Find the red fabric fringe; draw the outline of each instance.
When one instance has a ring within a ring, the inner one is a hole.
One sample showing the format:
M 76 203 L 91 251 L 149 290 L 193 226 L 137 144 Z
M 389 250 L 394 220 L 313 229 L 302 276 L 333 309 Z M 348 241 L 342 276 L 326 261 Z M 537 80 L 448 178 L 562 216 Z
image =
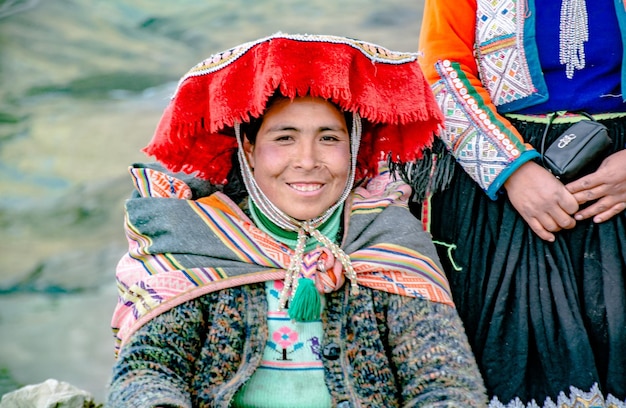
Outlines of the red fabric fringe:
M 383 48 L 339 37 L 275 35 L 253 44 L 241 55 L 237 56 L 238 47 L 212 57 L 195 66 L 182 81 L 159 123 L 152 140 L 143 150 L 173 171 L 184 171 L 217 184 L 224 184 L 231 165 L 231 155 L 238 148 L 232 128 L 236 121 L 245 122 L 262 114 L 268 99 L 278 88 L 283 95 L 291 98 L 308 95 L 329 99 L 345 110 L 359 113 L 363 119 L 363 136 L 358 158 L 358 178 L 377 172 L 378 161 L 390 153 L 394 160 L 409 161 L 420 158 L 422 149 L 432 143 L 434 133 L 443 122 L 443 117 L 417 61 L 397 62 L 393 58 L 403 55 L 409 58 L 412 54 L 391 53 Z M 375 49 L 381 59 L 390 54 L 389 61 L 375 61 L 366 54 L 367 49 Z

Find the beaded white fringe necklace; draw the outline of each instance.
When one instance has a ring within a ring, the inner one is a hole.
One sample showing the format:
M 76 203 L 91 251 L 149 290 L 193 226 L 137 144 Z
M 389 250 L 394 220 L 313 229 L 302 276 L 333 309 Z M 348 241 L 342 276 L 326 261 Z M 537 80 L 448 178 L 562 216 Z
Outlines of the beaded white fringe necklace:
M 560 53 L 560 63 L 566 66 L 566 75 L 568 79 L 572 79 L 574 74 L 574 70 L 582 70 L 585 66 L 585 57 L 584 44 L 589 38 L 587 9 L 585 0 L 562 0 L 560 16 L 560 41 L 559 45 Z

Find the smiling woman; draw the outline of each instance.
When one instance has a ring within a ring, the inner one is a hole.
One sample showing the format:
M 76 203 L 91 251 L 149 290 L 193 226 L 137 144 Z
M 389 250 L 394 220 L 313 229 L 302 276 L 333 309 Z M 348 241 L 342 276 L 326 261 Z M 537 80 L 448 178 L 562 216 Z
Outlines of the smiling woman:
M 113 317 L 113 329 L 119 345 L 107 402 L 109 407 L 248 407 L 425 406 L 442 403 L 465 407 L 484 406 L 486 399 L 483 384 L 454 305 L 433 244 L 407 206 L 412 189 L 389 172 L 384 158 L 395 160 L 417 159 L 440 123 L 441 115 L 413 54 L 393 52 L 373 44 L 336 36 L 275 34 L 219 53 L 198 64 L 181 81 L 146 151 L 161 161 L 160 165 L 136 165 L 130 169 L 138 192 L 126 204 L 129 251 L 117 266 L 119 301 Z

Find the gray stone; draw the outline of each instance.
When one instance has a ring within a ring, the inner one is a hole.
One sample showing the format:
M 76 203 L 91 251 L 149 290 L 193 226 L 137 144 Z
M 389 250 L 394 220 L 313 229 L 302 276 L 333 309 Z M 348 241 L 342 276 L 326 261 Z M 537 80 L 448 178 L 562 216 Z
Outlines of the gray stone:
M 89 393 L 65 382 L 60 382 L 54 379 L 49 379 L 42 383 L 33 385 L 29 385 L 4 395 L 0 401 L 0 408 L 83 408 L 93 401 L 93 396 Z

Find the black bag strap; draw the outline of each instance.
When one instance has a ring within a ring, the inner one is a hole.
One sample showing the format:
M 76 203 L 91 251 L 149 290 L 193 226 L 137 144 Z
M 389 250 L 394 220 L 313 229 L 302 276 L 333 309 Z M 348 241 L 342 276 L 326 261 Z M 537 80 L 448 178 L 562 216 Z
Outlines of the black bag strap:
M 553 112 L 553 113 L 548 114 L 548 122 L 545 127 L 544 130 L 541 141 L 541 151 L 540 149 L 541 159 L 543 167 L 546 167 L 545 162 L 544 154 L 545 152 L 545 143 L 546 137 L 551 126 L 554 120 L 558 114 L 557 112 Z

